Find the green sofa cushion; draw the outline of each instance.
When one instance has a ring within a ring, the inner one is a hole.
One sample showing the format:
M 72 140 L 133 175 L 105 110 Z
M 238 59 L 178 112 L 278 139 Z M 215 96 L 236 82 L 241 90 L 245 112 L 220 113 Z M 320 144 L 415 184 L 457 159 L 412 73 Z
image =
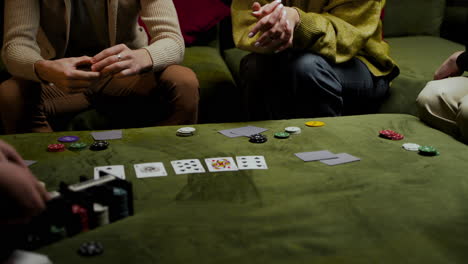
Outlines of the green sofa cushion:
M 92 176 L 94 166 L 121 164 L 125 166 L 127 179 L 133 183 L 135 199 L 135 215 L 113 223 L 42 248 L 38 252 L 48 255 L 54 263 L 175 263 L 282 263 L 389 263 L 463 263 L 468 259 L 467 240 L 468 229 L 466 212 L 468 147 L 447 135 L 425 125 L 412 115 L 374 115 L 331 118 L 323 118 L 327 125 L 320 128 L 308 128 L 303 125 L 306 120 L 287 120 L 250 123 L 197 125 L 197 135 L 185 138 L 175 136 L 176 127 L 163 127 L 125 130 L 123 139 L 112 141 L 109 150 L 99 152 L 84 150 L 80 152 L 46 153 L 46 145 L 67 133 L 31 134 L 0 137 L 15 146 L 25 158 L 39 161 L 30 168 L 52 190 L 62 181 L 73 183 L 81 176 Z M 232 172 L 183 175 L 175 175 L 169 161 L 185 158 L 201 158 L 263 154 L 270 169 Z M 359 162 L 331 167 L 318 162 L 303 162 L 292 153 L 328 149 L 333 152 L 346 152 L 361 158 Z M 264 144 L 251 144 L 244 137 L 229 139 L 215 131 L 248 124 L 268 128 L 269 141 Z M 132 164 L 163 161 L 170 176 L 137 180 Z M 435 157 L 426 157 L 401 149 L 402 142 L 436 145 L 442 155 Z M 76 252 L 80 244 L 92 240 L 102 241 L 105 248 L 104 255 L 90 258 L 80 257 Z M 284 140 L 273 139 L 273 133 L 289 126 L 303 127 L 302 134 Z M 404 142 L 381 139 L 377 136 L 380 129 L 393 129 L 406 135 Z M 88 132 L 77 132 L 78 136 L 88 142 L 93 141 Z
M 384 103 L 380 111 L 384 113 L 404 113 L 416 115 L 417 111 L 415 103 L 416 98 L 419 93 L 425 86 L 428 81 L 432 80 L 436 70 L 450 55 L 456 51 L 464 49 L 464 46 L 438 37 L 426 36 L 416 36 L 414 37 L 409 37 L 387 38 L 390 48 L 390 55 L 397 63 L 401 70 L 400 75 L 392 82 L 390 98 Z
M 232 48 L 224 51 L 224 55 L 226 63 L 231 71 L 232 74 L 237 83 L 239 83 L 239 78 L 240 78 L 239 74 L 240 70 L 240 63 L 243 57 L 250 53 L 250 52 L 246 51 L 236 48 Z
M 440 32 L 440 27 L 444 18 L 445 4 L 445 0 L 386 0 L 385 15 L 383 22 L 385 38 L 390 37 L 413 35 L 428 35 L 439 36 Z
M 226 122 L 239 121 L 240 105 L 240 95 L 229 69 L 220 54 L 217 48 L 202 46 L 195 46 L 186 48 L 185 58 L 183 65 L 189 67 L 196 73 L 200 83 L 200 93 L 201 97 L 200 104 L 200 123 L 215 122 Z

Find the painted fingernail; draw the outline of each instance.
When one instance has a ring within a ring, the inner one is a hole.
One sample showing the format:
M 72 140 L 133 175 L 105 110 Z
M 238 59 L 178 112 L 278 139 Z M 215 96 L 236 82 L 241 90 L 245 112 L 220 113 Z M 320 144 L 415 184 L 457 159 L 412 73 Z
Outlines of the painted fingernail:
M 276 2 L 281 3 L 283 1 L 281 0 L 275 0 Z
M 251 31 L 248 35 L 249 38 L 252 38 L 254 35 L 253 31 L 252 33 Z
M 283 10 L 283 16 L 286 16 L 287 13 L 286 10 Z
M 281 4 L 277 7 L 281 9 L 285 7 L 283 6 L 285 5 Z
M 256 42 L 254 45 L 255 47 L 259 47 L 260 46 L 260 42 Z

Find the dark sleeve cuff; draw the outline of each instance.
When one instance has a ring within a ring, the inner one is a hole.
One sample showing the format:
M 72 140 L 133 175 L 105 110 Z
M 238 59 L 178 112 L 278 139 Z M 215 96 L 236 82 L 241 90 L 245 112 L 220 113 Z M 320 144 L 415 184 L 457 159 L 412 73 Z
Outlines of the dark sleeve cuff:
M 456 63 L 460 70 L 467 71 L 468 71 L 468 53 L 466 50 L 465 52 L 459 55 L 456 61 Z

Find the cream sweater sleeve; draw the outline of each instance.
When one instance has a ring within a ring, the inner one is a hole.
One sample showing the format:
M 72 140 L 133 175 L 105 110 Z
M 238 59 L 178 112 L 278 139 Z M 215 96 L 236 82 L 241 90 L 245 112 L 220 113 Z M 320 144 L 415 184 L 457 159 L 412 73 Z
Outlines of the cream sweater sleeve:
M 145 48 L 149 53 L 153 61 L 153 71 L 159 71 L 170 65 L 176 64 L 180 64 L 183 60 L 185 48 L 184 41 L 182 37 L 177 15 L 175 7 L 172 0 L 141 0 L 141 18 L 147 27 L 151 38 L 149 46 Z
M 43 59 L 40 54 L 40 50 L 36 38 L 40 22 L 40 12 L 39 1 L 35 0 L 5 0 L 4 33 L 4 39 L 2 51 L 2 58 L 4 63 L 10 74 L 22 78 L 29 80 L 40 81 L 35 72 L 34 65 L 36 62 Z

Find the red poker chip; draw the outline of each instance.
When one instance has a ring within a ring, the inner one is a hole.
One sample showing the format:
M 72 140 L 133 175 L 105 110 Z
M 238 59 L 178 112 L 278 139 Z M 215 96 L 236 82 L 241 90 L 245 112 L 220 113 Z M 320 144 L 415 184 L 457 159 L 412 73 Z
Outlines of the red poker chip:
M 379 136 L 387 139 L 394 140 L 400 140 L 404 139 L 404 137 L 403 135 L 391 130 L 381 130 L 383 131 L 379 131 Z
M 50 152 L 61 152 L 65 150 L 65 145 L 63 144 L 50 144 L 49 146 L 48 144 L 48 149 L 46 149 Z

